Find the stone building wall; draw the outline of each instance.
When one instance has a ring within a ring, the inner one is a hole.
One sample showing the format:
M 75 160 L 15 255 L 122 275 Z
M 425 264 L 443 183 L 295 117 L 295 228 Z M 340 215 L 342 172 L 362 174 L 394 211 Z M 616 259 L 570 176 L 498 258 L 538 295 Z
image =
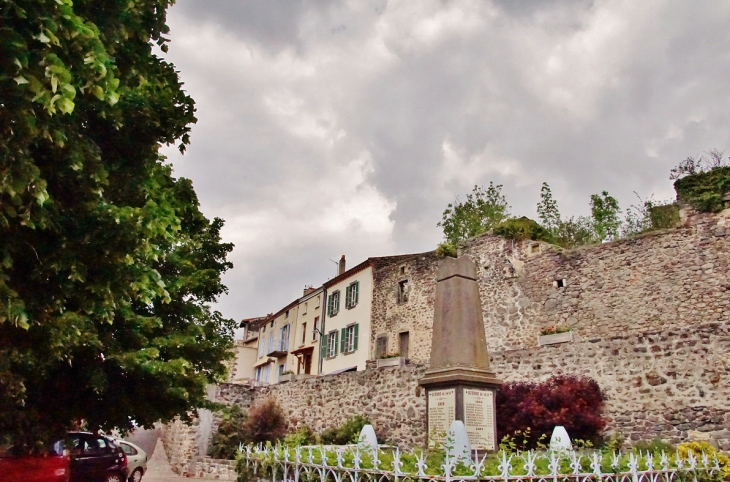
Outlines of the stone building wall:
M 715 215 L 695 213 L 687 217 L 682 227 L 607 243 L 566 250 L 542 242 L 526 241 L 521 242 L 485 235 L 467 241 L 461 248 L 461 254 L 469 256 L 476 262 L 488 345 L 491 353 L 535 347 L 541 326 L 570 325 L 578 339 L 589 339 L 675 327 L 692 328 L 695 324 L 730 320 L 730 282 L 727 274 L 730 267 L 730 209 Z M 398 332 L 409 331 L 411 340 L 409 357 L 416 362 L 427 362 L 430 352 L 437 259 L 433 253 L 423 253 L 399 265 L 393 265 L 376 272 L 372 341 L 374 347 L 378 336 L 388 336 L 391 349 L 397 349 Z M 409 279 L 410 295 L 407 303 L 398 304 L 394 291 L 400 278 Z M 558 280 L 563 280 L 564 287 L 555 286 Z

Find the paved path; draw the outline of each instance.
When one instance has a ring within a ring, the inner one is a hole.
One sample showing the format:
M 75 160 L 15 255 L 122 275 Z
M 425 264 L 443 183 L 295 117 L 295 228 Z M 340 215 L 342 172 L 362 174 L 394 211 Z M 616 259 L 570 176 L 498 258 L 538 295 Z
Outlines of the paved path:
M 148 470 L 142 480 L 144 482 L 171 482 L 194 481 L 202 481 L 207 479 L 191 478 L 186 478 L 175 474 L 172 470 L 166 456 L 162 440 L 158 438 L 152 455 L 147 464 Z

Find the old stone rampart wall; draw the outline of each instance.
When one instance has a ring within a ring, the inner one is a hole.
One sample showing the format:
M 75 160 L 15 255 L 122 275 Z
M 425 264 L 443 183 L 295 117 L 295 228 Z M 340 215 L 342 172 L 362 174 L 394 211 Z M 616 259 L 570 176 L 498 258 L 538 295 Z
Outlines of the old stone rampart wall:
M 553 345 L 493 353 L 490 364 L 503 381 L 544 380 L 555 374 L 573 374 L 586 376 L 596 380 L 606 396 L 605 413 L 608 424 L 607 433 L 618 432 L 632 440 L 649 439 L 659 436 L 675 442 L 688 439 L 691 435 L 715 438 L 726 450 L 730 447 L 730 322 L 713 322 L 693 327 L 691 331 L 673 328 L 640 334 L 628 334 L 567 344 Z M 366 415 L 373 423 L 378 437 L 406 448 L 422 446 L 425 442 L 425 394 L 418 385 L 427 365 L 411 365 L 406 367 L 377 369 L 316 378 L 252 389 L 237 385 L 221 385 L 217 401 L 249 405 L 253 402 L 271 397 L 282 407 L 292 428 L 304 423 L 317 432 L 357 414 Z
M 730 209 L 715 215 L 692 213 L 681 227 L 567 251 L 543 242 L 526 241 L 518 242 L 488 235 L 471 239 L 462 246 L 460 254 L 469 256 L 476 262 L 488 344 L 491 353 L 535 347 L 541 327 L 569 324 L 577 338 L 586 340 L 653 331 L 671 327 L 690 329 L 698 324 L 730 320 L 730 281 L 727 274 L 730 269 Z M 397 351 L 398 333 L 408 331 L 410 335 L 409 358 L 416 362 L 427 362 L 430 357 L 436 267 L 438 260 L 433 253 L 426 253 L 376 272 L 371 347 L 375 347 L 377 338 L 387 336 L 390 350 Z M 408 279 L 410 293 L 407 303 L 399 303 L 394 288 L 401 279 Z

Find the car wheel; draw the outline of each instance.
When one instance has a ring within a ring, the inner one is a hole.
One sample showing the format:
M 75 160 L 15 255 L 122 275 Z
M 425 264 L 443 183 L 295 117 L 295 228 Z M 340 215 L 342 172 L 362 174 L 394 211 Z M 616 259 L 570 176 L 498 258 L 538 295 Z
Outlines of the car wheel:
M 105 480 L 104 478 L 104 482 L 125 482 L 121 475 L 117 473 L 109 473 L 111 474 L 107 474 Z
M 142 479 L 142 469 L 138 468 L 134 470 L 129 479 L 130 482 L 140 482 Z

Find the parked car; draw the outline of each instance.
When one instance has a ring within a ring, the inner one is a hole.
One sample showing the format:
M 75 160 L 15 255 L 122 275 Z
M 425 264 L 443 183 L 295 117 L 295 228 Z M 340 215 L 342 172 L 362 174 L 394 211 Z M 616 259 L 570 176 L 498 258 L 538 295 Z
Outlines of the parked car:
M 121 447 L 127 457 L 130 482 L 140 482 L 147 469 L 147 464 L 148 458 L 146 452 L 138 446 L 130 442 L 122 440 L 117 440 L 117 442 Z
M 126 482 L 129 475 L 127 456 L 117 442 L 108 437 L 81 432 L 73 432 L 68 434 L 66 441 L 71 454 L 70 477 L 70 482 Z
M 70 459 L 60 443 L 56 443 L 46 453 L 23 456 L 12 456 L 7 453 L 0 452 L 0 482 L 69 482 L 70 470 Z

